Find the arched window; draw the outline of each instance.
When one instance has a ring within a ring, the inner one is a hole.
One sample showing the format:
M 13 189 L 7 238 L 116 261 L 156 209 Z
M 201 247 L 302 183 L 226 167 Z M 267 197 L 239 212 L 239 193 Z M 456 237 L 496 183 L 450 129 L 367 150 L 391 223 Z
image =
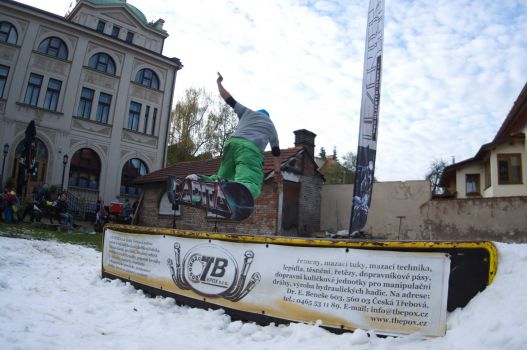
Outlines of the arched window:
M 156 74 L 153 70 L 146 68 L 139 71 L 138 71 L 135 78 L 135 82 L 136 82 L 144 86 L 149 87 L 155 89 L 159 89 L 159 80 Z
M 68 184 L 68 187 L 74 187 L 86 189 L 97 190 L 99 187 L 101 167 L 101 162 L 97 153 L 91 149 L 87 148 L 83 148 L 77 151 L 76 151 L 71 160 L 70 165 Z
M 132 184 L 133 180 L 140 176 L 147 175 L 148 173 L 148 169 L 145 163 L 141 160 L 137 158 L 134 158 L 127 161 L 123 167 L 122 171 L 120 191 L 121 195 L 126 195 L 135 196 L 139 195 L 139 187 Z
M 114 61 L 108 54 L 104 53 L 97 53 L 91 57 L 88 63 L 88 66 L 97 70 L 103 72 L 110 74 L 115 75 L 116 70 Z
M 48 37 L 41 42 L 37 50 L 39 52 L 55 57 L 62 59 L 68 59 L 68 50 L 66 45 L 60 38 L 56 37 Z
M 10 23 L 5 21 L 1 21 L 0 24 L 0 42 L 3 42 L 12 44 L 16 44 L 17 42 L 18 35 L 15 27 Z

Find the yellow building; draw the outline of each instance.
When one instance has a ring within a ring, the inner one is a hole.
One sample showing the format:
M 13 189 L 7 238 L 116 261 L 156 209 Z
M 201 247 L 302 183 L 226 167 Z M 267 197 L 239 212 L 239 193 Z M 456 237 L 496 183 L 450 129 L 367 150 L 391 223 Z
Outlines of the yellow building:
M 524 136 L 527 132 L 527 84 L 526 84 L 514 104 L 495 136 L 492 142 L 482 145 L 474 157 L 451 165 L 446 167 L 441 177 L 440 186 L 448 188 L 448 195 L 458 198 L 495 197 L 527 196 L 527 173 L 526 160 L 527 150 Z

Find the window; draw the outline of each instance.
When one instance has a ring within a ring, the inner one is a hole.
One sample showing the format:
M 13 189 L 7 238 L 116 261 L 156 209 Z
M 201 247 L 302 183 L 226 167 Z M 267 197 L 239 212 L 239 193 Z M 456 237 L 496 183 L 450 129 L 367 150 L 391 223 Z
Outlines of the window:
M 154 89 L 158 89 L 159 87 L 159 81 L 157 76 L 153 70 L 146 68 L 141 70 L 136 74 L 135 81 L 136 82 L 144 86 L 146 86 Z
M 155 134 L 155 130 L 157 115 L 157 110 L 158 112 L 157 108 L 154 108 L 152 120 L 151 135 L 153 135 Z
M 521 184 L 522 182 L 521 154 L 498 154 L 498 184 Z
M 489 188 L 491 185 L 491 174 L 490 159 L 488 159 L 485 163 L 484 167 L 485 177 L 485 189 Z
M 59 80 L 54 79 L 50 78 L 48 82 L 48 85 L 45 97 L 43 108 L 50 110 L 55 111 L 57 110 L 58 100 L 60 95 L 61 85 L 63 83 Z
M 18 35 L 15 27 L 10 23 L 5 21 L 1 21 L 0 24 L 0 42 L 2 42 L 12 44 L 16 44 L 17 42 Z
M 121 184 L 120 191 L 121 195 L 130 195 L 135 196 L 139 195 L 139 187 L 132 185 L 132 181 L 138 177 L 148 174 L 148 169 L 145 163 L 141 160 L 137 158 L 133 158 L 126 162 L 122 169 Z
M 88 66 L 102 72 L 110 74 L 115 75 L 115 65 L 114 61 L 108 54 L 104 53 L 99 53 L 94 55 L 89 59 Z
M 131 102 L 130 104 L 128 121 L 127 128 L 134 131 L 138 131 L 140 113 L 142 106 L 141 104 L 135 102 Z
M 63 41 L 59 38 L 55 37 L 49 37 L 41 42 L 37 50 L 39 52 L 46 54 L 50 56 L 55 57 L 62 59 L 67 59 L 68 55 L 68 51 L 67 47 Z
M 126 37 L 126 42 L 131 43 L 133 42 L 134 34 L 133 32 L 128 31 Z
M 70 164 L 70 168 L 68 180 L 68 186 L 88 189 L 97 190 L 99 186 L 100 173 L 101 169 L 101 162 L 99 157 L 96 152 L 88 148 L 83 148 L 74 153 Z
M 100 93 L 97 111 L 96 117 L 96 121 L 102 123 L 108 123 L 109 113 L 111 104 L 112 96 L 108 94 L 104 93 Z
M 106 25 L 106 22 L 101 20 L 99 20 L 97 24 L 97 26 L 96 31 L 102 33 L 103 33 Z
M 120 30 L 121 28 L 117 26 L 114 25 L 112 29 L 112 31 L 111 36 L 117 38 L 119 37 Z
M 478 174 L 466 174 L 466 195 L 479 195 L 480 193 L 480 175 Z
M 43 76 L 37 74 L 31 73 L 29 79 L 27 88 L 24 100 L 24 103 L 29 105 L 36 106 L 37 106 L 38 100 L 43 79 Z
M 0 65 L 0 98 L 2 98 L 3 97 L 9 71 L 9 67 L 2 65 Z
M 150 111 L 150 106 L 146 106 L 145 110 L 144 119 L 144 124 L 143 133 L 147 133 L 148 120 Z
M 94 96 L 94 90 L 87 88 L 83 88 L 82 90 L 78 108 L 77 112 L 77 116 L 86 119 L 90 119 L 92 104 Z

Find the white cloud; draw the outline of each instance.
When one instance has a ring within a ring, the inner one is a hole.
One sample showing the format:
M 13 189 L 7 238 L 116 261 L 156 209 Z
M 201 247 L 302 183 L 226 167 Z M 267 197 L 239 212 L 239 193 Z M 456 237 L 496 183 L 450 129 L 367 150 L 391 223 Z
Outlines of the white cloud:
M 165 42 L 165 55 L 180 58 L 185 66 L 178 75 L 175 100 L 190 86 L 204 87 L 215 94 L 215 71 L 219 70 L 225 75 L 225 85 L 239 101 L 250 107 L 269 109 L 278 128 L 282 147 L 292 147 L 294 130 L 305 128 L 317 133 L 317 153 L 321 146 L 330 151 L 336 145 L 340 155 L 357 148 L 367 5 L 367 0 L 334 1 L 288 0 L 249 1 L 235 0 L 164 1 L 160 0 L 128 0 L 150 19 L 163 18 L 170 36 Z M 442 158 L 449 161 L 452 155 L 459 161 L 473 156 L 482 144 L 490 142 L 527 79 L 527 21 L 527 5 L 523 0 L 509 1 L 386 0 L 385 33 L 376 177 L 381 180 L 423 179 L 432 160 Z M 31 0 L 24 2 L 63 15 L 71 0 L 48 3 Z

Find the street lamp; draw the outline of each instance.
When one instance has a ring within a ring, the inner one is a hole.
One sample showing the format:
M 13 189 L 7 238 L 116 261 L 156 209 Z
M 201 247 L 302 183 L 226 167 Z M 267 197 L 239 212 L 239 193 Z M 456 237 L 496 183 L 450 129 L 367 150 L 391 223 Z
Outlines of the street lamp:
M 3 187 L 3 176 L 4 172 L 5 160 L 9 150 L 9 144 L 7 143 L 5 143 L 3 150 L 3 155 L 4 153 L 3 159 L 2 168 L 0 176 L 0 187 Z
M 64 188 L 64 182 L 65 172 L 66 166 L 68 162 L 68 156 L 66 153 L 63 157 L 63 171 L 61 183 L 61 192 Z

